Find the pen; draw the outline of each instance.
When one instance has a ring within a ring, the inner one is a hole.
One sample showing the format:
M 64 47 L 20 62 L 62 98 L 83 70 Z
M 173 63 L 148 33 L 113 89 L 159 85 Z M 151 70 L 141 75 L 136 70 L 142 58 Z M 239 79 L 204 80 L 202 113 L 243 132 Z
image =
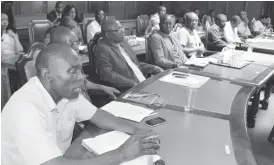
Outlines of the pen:
M 185 77 L 185 78 L 189 76 L 188 74 L 185 74 L 173 73 L 172 76 L 178 76 Z
M 175 75 L 172 77 L 179 78 L 183 78 L 184 79 L 188 77 L 189 76 L 183 76 Z

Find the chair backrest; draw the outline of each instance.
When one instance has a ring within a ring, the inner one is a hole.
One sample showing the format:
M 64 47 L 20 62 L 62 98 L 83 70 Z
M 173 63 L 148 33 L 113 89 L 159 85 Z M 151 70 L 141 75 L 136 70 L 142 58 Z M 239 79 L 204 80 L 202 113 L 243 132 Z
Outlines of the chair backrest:
M 18 71 L 20 84 L 22 86 L 32 77 L 36 76 L 36 72 L 35 65 L 36 58 L 40 51 L 44 49 L 46 47 L 43 43 L 37 42 L 32 45 L 29 51 L 26 55 L 22 55 L 15 64 L 17 71 Z
M 149 16 L 147 15 L 141 15 L 139 16 L 138 17 L 136 22 L 137 24 L 137 36 L 141 36 L 145 35 L 145 31 L 149 23 Z
M 93 17 L 85 17 L 81 25 L 82 32 L 83 36 L 84 43 L 87 44 L 90 42 L 88 41 L 87 40 L 87 26 L 94 20 L 96 19 Z
M 145 40 L 146 42 L 146 55 L 145 59 L 146 63 L 151 64 L 153 64 L 154 66 L 155 63 L 153 55 L 151 49 L 151 45 L 150 47 L 151 43 L 151 40 L 152 34 L 148 35 L 147 35 L 145 39 L 147 40 Z
M 92 66 L 92 72 L 91 79 L 95 81 L 99 81 L 99 77 L 98 73 L 96 69 L 95 58 L 95 52 L 94 54 L 96 46 L 101 38 L 102 38 L 102 34 L 103 33 L 99 32 L 94 35 L 93 39 L 91 39 L 88 45 L 88 52 L 90 65 Z
M 30 44 L 31 45 L 35 43 L 35 42 L 39 42 L 43 43 L 45 38 L 45 33 L 47 30 L 49 28 L 53 26 L 53 23 L 51 21 L 47 20 L 32 20 L 28 25 L 29 36 Z

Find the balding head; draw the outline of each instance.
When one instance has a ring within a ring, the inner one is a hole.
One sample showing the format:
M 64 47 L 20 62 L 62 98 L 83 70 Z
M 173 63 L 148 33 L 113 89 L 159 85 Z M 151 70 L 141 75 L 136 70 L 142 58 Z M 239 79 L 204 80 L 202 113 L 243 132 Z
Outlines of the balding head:
M 59 27 L 52 29 L 50 40 L 50 44 L 57 43 L 65 43 L 70 45 L 71 46 L 75 46 L 71 44 L 77 42 L 78 42 L 78 37 L 76 33 L 72 30 L 68 28 L 64 27 Z
M 230 21 L 233 28 L 235 28 L 241 23 L 241 19 L 238 15 L 234 15 L 233 17 L 232 15 L 231 21 Z
M 171 30 L 172 32 L 174 22 L 173 19 L 172 15 L 164 14 L 166 15 L 161 16 L 160 19 L 160 28 L 161 32 L 165 33 L 166 34 L 170 34 Z
M 124 38 L 123 39 L 123 34 L 124 32 L 122 27 L 120 23 L 120 22 L 115 19 L 105 19 L 102 23 L 101 27 L 102 33 L 103 33 L 106 40 L 110 42 L 117 43 L 118 43 L 122 42 Z
M 220 28 L 224 28 L 226 24 L 227 20 L 227 17 L 223 14 L 218 14 L 216 17 L 216 26 L 217 24 Z
M 39 53 L 37 57 L 35 66 L 37 73 L 37 75 L 45 88 L 55 101 L 56 102 L 60 101 L 62 98 L 73 99 L 77 98 L 79 94 L 80 90 L 83 86 L 84 78 L 81 71 L 81 60 L 77 52 L 68 45 L 66 44 L 56 43 L 50 45 Z
M 196 28 L 198 25 L 199 18 L 198 17 L 196 13 L 192 12 L 189 12 L 185 14 L 185 18 L 186 24 L 187 27 L 192 30 Z

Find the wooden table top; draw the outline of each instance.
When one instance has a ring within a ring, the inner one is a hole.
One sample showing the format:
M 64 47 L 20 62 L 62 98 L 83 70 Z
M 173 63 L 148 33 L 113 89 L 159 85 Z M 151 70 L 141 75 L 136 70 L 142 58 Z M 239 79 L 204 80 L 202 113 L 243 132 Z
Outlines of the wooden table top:
M 187 100 L 186 93 L 187 89 L 180 86 L 159 81 L 160 78 L 173 70 L 169 70 L 149 78 L 129 91 L 139 92 L 141 91 L 158 93 L 162 98 L 167 100 L 167 104 L 163 109 L 157 110 L 159 116 L 166 119 L 167 123 L 153 128 L 154 131 L 160 135 L 161 141 L 161 149 L 159 155 L 164 159 L 167 164 L 174 165 L 183 163 L 188 164 L 233 165 L 256 165 L 257 163 L 252 152 L 245 125 L 245 117 L 247 104 L 250 96 L 256 87 L 248 86 L 243 86 L 213 79 L 211 79 L 198 89 L 194 109 L 189 112 L 181 111 Z M 92 155 L 80 145 L 82 139 L 96 136 L 106 131 L 102 130 L 92 125 L 82 132 L 82 133 L 72 144 L 65 156 L 69 157 L 80 158 L 87 157 Z M 231 154 L 225 154 L 225 148 L 226 144 L 230 148 Z M 156 116 L 152 116 L 144 119 L 140 124 L 144 124 L 145 121 Z M 121 96 L 118 101 L 126 102 Z M 207 96 L 210 92 L 210 97 Z

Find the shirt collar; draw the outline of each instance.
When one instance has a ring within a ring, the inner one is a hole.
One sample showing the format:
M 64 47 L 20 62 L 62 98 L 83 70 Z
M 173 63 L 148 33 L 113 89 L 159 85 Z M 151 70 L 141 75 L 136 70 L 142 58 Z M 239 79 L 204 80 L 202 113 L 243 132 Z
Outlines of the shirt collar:
M 192 30 L 190 29 L 186 26 L 183 27 L 191 34 L 194 34 L 195 29 Z
M 41 83 L 41 82 L 38 78 L 37 76 L 34 77 L 29 80 L 31 81 L 38 87 L 40 91 L 39 91 L 40 93 L 39 94 L 43 97 L 43 101 L 44 100 L 47 107 L 49 111 L 51 111 L 56 108 L 57 105 L 56 104 L 51 96 Z

